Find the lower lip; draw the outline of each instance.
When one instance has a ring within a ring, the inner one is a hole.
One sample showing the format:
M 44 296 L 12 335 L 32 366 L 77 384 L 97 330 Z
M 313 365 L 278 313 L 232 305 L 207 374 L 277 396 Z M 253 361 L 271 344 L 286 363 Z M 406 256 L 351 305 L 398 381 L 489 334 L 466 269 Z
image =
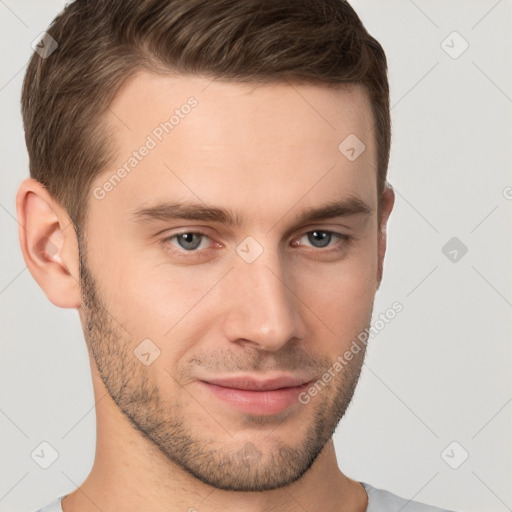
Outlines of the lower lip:
M 259 391 L 229 388 L 201 381 L 201 384 L 205 386 L 213 395 L 232 406 L 243 412 L 252 414 L 263 415 L 271 415 L 280 413 L 294 404 L 299 404 L 298 395 L 308 387 L 309 383 L 304 384 L 300 386 L 283 388 L 275 390 Z

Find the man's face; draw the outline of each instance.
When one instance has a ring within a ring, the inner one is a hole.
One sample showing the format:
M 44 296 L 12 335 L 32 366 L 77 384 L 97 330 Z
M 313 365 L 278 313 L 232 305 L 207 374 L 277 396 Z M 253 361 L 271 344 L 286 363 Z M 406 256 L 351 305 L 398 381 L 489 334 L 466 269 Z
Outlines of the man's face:
M 160 77 L 141 72 L 123 86 L 112 105 L 107 121 L 118 154 L 110 167 L 94 181 L 89 199 L 85 244 L 81 246 L 83 300 L 81 316 L 87 341 L 103 382 L 123 413 L 168 459 L 206 483 L 224 489 L 252 491 L 276 488 L 293 482 L 308 470 L 330 437 L 350 402 L 363 361 L 363 349 L 306 402 L 297 398 L 313 386 L 351 346 L 352 341 L 369 325 L 378 278 L 378 249 L 376 155 L 370 104 L 362 89 L 338 91 L 317 86 L 279 84 L 255 86 L 190 77 Z M 177 217 L 170 204 L 224 210 L 234 218 L 232 224 L 218 216 Z M 300 220 L 304 213 L 336 203 L 346 203 L 345 214 Z M 352 134 L 367 146 L 355 160 L 359 149 Z M 349 148 L 337 146 L 349 136 Z

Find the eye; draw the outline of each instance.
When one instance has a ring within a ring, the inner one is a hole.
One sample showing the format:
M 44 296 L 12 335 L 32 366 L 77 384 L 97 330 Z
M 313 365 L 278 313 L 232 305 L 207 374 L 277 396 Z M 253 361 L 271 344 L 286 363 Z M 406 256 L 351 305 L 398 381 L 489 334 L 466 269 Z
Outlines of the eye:
M 351 236 L 327 230 L 314 230 L 306 233 L 298 240 L 302 240 L 306 236 L 308 241 L 313 247 L 318 248 L 323 248 L 335 244 L 331 244 L 332 240 L 337 241 L 342 240 L 349 241 Z
M 204 233 L 194 232 L 183 232 L 185 233 L 176 234 L 169 237 L 165 240 L 171 242 L 172 242 L 175 238 L 179 248 L 184 250 L 187 252 L 192 252 L 199 248 L 203 248 L 205 247 L 200 247 L 202 243 L 204 238 L 209 238 Z
M 345 248 L 346 244 L 341 243 L 335 244 L 341 240 L 349 243 L 351 236 L 332 231 L 317 229 L 306 233 L 292 243 L 294 247 L 311 245 L 314 248 L 318 249 L 329 248 L 324 252 L 340 250 Z M 165 245 L 171 245 L 171 248 L 177 255 L 187 253 L 201 253 L 210 249 L 207 241 L 211 238 L 203 232 L 182 232 L 170 236 L 164 239 Z M 307 244 L 301 240 L 307 237 Z

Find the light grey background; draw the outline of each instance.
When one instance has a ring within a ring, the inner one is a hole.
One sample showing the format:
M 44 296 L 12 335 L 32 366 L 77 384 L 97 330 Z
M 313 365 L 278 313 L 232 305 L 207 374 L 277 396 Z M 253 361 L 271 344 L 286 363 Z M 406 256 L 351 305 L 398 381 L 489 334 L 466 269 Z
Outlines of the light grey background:
M 410 498 L 461 511 L 512 511 L 512 374 L 511 369 L 512 249 L 511 225 L 512 215 L 512 35 L 512 0 L 449 1 L 445 0 L 355 0 L 351 1 L 370 32 L 381 42 L 389 58 L 393 135 L 389 179 L 398 195 L 390 223 L 384 280 L 375 300 L 375 318 L 398 300 L 405 309 L 372 340 L 356 396 L 335 436 L 339 465 L 347 475 Z M 28 164 L 19 109 L 19 94 L 31 43 L 64 5 L 63 1 L 0 0 L 1 67 L 0 86 L 1 117 L 0 262 L 1 336 L 0 457 L 0 511 L 31 511 L 82 483 L 92 466 L 95 446 L 94 400 L 86 349 L 76 311 L 56 308 L 48 301 L 27 270 L 19 249 L 14 195 L 21 180 L 28 176 Z M 30 454 L 44 440 L 57 449 L 59 457 L 49 469 L 40 469 Z M 454 263 L 441 250 L 453 236 L 468 247 L 468 253 Z M 457 469 L 449 467 L 460 463 L 466 450 L 470 457 Z M 452 58 L 463 48 L 464 40 L 470 45 L 458 58 Z

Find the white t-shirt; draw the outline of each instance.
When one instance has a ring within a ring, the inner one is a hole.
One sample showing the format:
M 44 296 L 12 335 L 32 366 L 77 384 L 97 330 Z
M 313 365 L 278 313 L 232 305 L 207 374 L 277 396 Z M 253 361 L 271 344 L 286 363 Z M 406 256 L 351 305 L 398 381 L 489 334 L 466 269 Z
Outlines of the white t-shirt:
M 405 499 L 385 490 L 376 488 L 364 482 L 360 482 L 366 490 L 368 497 L 368 504 L 366 512 L 454 512 L 448 510 Z M 61 501 L 65 495 L 62 495 L 36 512 L 63 512 L 61 505 Z

